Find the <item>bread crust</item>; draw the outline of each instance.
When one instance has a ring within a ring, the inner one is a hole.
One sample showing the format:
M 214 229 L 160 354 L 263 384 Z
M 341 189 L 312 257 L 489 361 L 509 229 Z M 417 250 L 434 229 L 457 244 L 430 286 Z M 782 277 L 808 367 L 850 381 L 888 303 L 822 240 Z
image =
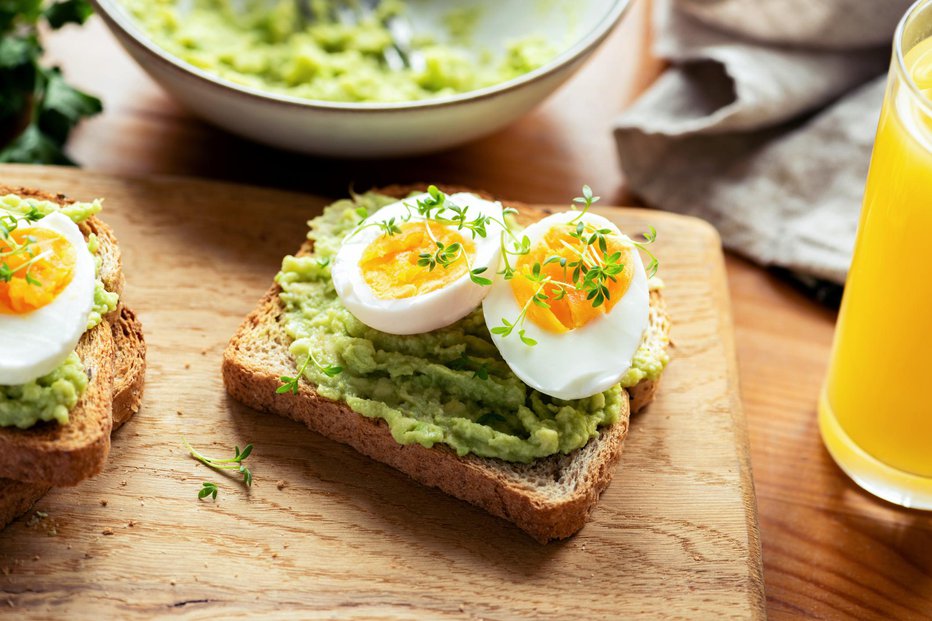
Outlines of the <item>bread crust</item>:
M 292 419 L 329 438 L 349 445 L 361 453 L 395 468 L 421 483 L 441 490 L 512 522 L 541 543 L 567 537 L 582 528 L 611 479 L 621 454 L 629 423 L 629 413 L 643 408 L 652 400 L 660 382 L 642 382 L 632 392 L 634 400 L 629 408 L 627 392 L 619 422 L 604 429 L 584 447 L 566 456 L 560 455 L 537 460 L 529 466 L 469 455 L 461 457 L 441 443 L 429 449 L 417 444 L 403 445 L 395 441 L 385 421 L 365 417 L 353 411 L 345 404 L 327 399 L 317 394 L 312 386 L 302 380 L 297 394 L 277 394 L 281 375 L 295 376 L 296 368 L 289 352 L 289 340 L 281 325 L 283 309 L 277 284 L 271 288 L 238 329 L 224 353 L 223 375 L 228 394 L 252 408 Z M 669 327 L 660 292 L 651 295 L 656 317 L 664 319 L 660 327 L 666 337 Z M 406 195 L 412 188 L 408 186 L 392 186 L 380 191 L 393 195 Z M 549 477 L 555 482 L 553 488 L 537 485 L 538 479 Z M 307 241 L 297 254 L 310 252 L 312 247 Z M 456 192 L 460 188 L 444 187 L 445 192 Z
M 141 406 L 145 383 L 146 359 L 147 348 L 144 338 L 141 324 L 133 310 L 121 305 L 116 312 L 117 317 L 112 323 L 112 331 L 116 352 L 114 362 L 115 369 L 112 411 L 113 431 L 117 430 L 138 412 Z

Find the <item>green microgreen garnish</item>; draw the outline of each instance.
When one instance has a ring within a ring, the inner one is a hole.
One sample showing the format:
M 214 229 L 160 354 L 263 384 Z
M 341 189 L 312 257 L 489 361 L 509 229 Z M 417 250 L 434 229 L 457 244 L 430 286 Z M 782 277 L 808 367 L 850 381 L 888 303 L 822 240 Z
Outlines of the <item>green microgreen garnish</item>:
M 216 500 L 219 490 L 218 486 L 214 483 L 210 482 L 204 482 L 201 488 L 198 493 L 198 498 L 203 499 L 209 496 Z
M 38 241 L 34 236 L 26 236 L 22 242 L 13 239 L 12 234 L 18 227 L 20 222 L 34 222 L 42 218 L 42 214 L 33 205 L 27 213 L 21 216 L 15 216 L 11 214 L 0 216 L 0 282 L 9 283 L 17 273 L 22 272 L 24 280 L 31 286 L 41 286 L 41 282 L 34 277 L 30 272 L 32 265 L 46 257 L 48 253 L 40 252 L 37 247 Z M 18 265 L 12 267 L 10 263 L 12 259 L 19 257 Z
M 405 219 L 406 222 L 412 219 L 415 215 L 424 220 L 447 226 L 455 226 L 457 231 L 465 230 L 470 232 L 472 238 L 486 238 L 488 233 L 487 228 L 489 223 L 498 221 L 484 214 L 479 214 L 472 219 L 468 206 L 460 206 L 453 202 L 435 186 L 431 185 L 428 189 L 428 196 L 416 200 L 414 206 L 404 203 L 408 213 Z M 451 215 L 446 215 L 448 211 Z
M 621 253 L 616 252 L 609 256 L 604 256 L 604 263 L 588 268 L 585 272 L 581 289 L 588 291 L 587 300 L 592 301 L 592 306 L 597 308 L 610 298 L 610 292 L 606 283 L 610 281 L 617 281 L 616 277 L 624 268 L 624 264 L 620 263 Z
M 647 254 L 651 258 L 645 269 L 649 279 L 655 276 L 659 268 L 659 262 L 657 258 L 646 246 L 654 243 L 657 237 L 657 233 L 654 227 L 650 225 L 649 232 L 642 234 L 644 242 L 632 242 L 634 246 Z
M 513 278 L 516 272 L 514 267 L 509 260 L 509 256 L 517 257 L 525 255 L 530 252 L 531 244 L 530 240 L 525 234 L 516 242 L 517 238 L 513 238 L 511 246 L 505 242 L 505 233 L 503 232 L 501 238 L 503 265 L 503 269 L 499 272 L 505 280 L 509 280 Z
M 400 227 L 396 223 L 396 218 L 393 217 L 386 221 L 381 221 L 377 223 L 378 227 L 381 229 L 385 236 L 391 237 L 396 234 L 400 234 L 402 232 Z
M 488 286 L 492 285 L 492 280 L 481 275 L 489 269 L 484 266 L 473 269 L 469 255 L 460 243 L 456 242 L 446 245 L 435 237 L 430 226 L 430 221 L 425 219 L 424 223 L 426 232 L 433 242 L 436 249 L 434 253 L 424 252 L 419 254 L 417 265 L 424 267 L 431 271 L 439 265 L 446 269 L 453 265 L 461 258 L 465 259 L 469 276 L 472 282 L 481 286 Z M 461 220 L 459 228 L 466 225 L 473 233 L 473 239 L 477 236 L 484 237 L 488 234 L 485 228 L 490 218 L 481 214 L 474 222 L 465 224 Z M 460 208 L 451 204 L 449 209 L 456 209 L 458 214 L 465 216 L 467 208 Z
M 334 377 L 342 372 L 342 367 L 334 365 L 324 365 L 317 360 L 313 353 L 309 351 L 305 360 L 294 377 L 286 376 L 281 376 L 280 380 L 283 384 L 276 389 L 276 393 L 281 394 L 289 392 L 293 394 L 297 394 L 299 390 L 299 382 L 308 366 L 312 363 L 323 373 L 329 377 Z
M 582 205 L 583 207 L 579 214 L 570 222 L 574 224 L 586 214 L 592 205 L 600 200 L 600 196 L 594 196 L 590 186 L 583 184 L 582 191 L 583 196 L 574 198 L 572 209 L 576 209 L 575 205 Z
M 455 227 L 456 231 L 468 231 L 472 239 L 488 237 L 488 226 L 492 223 L 498 224 L 502 230 L 501 243 L 503 252 L 506 256 L 504 273 L 508 279 L 513 276 L 514 271 L 506 255 L 515 256 L 528 253 L 531 242 L 526 238 L 519 240 L 504 221 L 504 217 L 517 212 L 512 209 L 504 209 L 502 220 L 480 213 L 474 217 L 468 206 L 458 205 L 434 185 L 430 185 L 425 196 L 415 200 L 413 205 L 405 201 L 406 215 L 382 221 L 364 221 L 368 214 L 364 208 L 359 208 L 355 211 L 363 220 L 346 236 L 347 240 L 366 229 L 376 226 L 385 236 L 390 237 L 401 232 L 400 225 L 409 222 L 416 218 L 424 222 L 427 233 L 436 247 L 433 252 L 423 252 L 419 254 L 418 265 L 432 271 L 437 267 L 449 268 L 462 257 L 467 261 L 470 280 L 479 286 L 490 286 L 493 280 L 480 275 L 487 271 L 486 267 L 472 268 L 468 254 L 459 243 L 444 244 L 435 238 L 429 223 Z M 510 248 L 505 242 L 509 238 L 516 243 L 514 248 Z
M 471 232 L 473 238 L 478 237 L 484 238 L 487 237 L 487 225 L 492 221 L 492 217 L 481 214 L 473 219 L 468 219 L 468 214 L 469 208 L 460 206 L 449 202 L 445 208 L 454 213 L 453 217 L 449 218 L 449 222 L 456 225 L 457 230 L 467 230 Z
M 502 324 L 491 329 L 492 333 L 506 337 L 510 336 L 516 327 L 518 328 L 518 335 L 523 344 L 529 346 L 533 346 L 537 344 L 536 340 L 526 335 L 526 331 L 518 326 L 523 325 L 530 300 L 525 305 L 518 317 L 514 322 L 510 322 L 507 318 L 502 318 Z
M 447 245 L 439 241 L 435 241 L 435 245 L 437 249 L 434 253 L 425 252 L 420 254 L 417 262 L 417 266 L 426 267 L 429 271 L 433 271 L 437 265 L 447 268 L 457 261 L 463 253 L 462 245 L 457 242 Z
M 480 276 L 487 271 L 487 267 L 479 267 L 469 271 L 471 281 L 478 285 L 483 286 L 490 286 L 493 280 Z
M 253 480 L 253 475 L 243 462 L 248 458 L 253 449 L 253 444 L 247 444 L 241 451 L 239 447 L 235 445 L 235 453 L 233 458 L 223 459 L 211 458 L 204 455 L 192 447 L 184 437 L 182 437 L 183 442 L 192 457 L 212 468 L 219 471 L 228 470 L 234 470 L 242 474 L 244 483 L 246 487 L 251 487 Z M 209 492 L 205 492 L 209 484 L 205 483 L 203 488 L 199 494 L 199 498 L 205 497 Z
M 502 324 L 491 329 L 491 333 L 506 337 L 516 332 L 524 344 L 532 346 L 537 342 L 527 335 L 523 327 L 531 304 L 544 308 L 550 308 L 550 303 L 564 298 L 569 288 L 586 292 L 586 299 L 597 309 L 612 298 L 608 283 L 617 281 L 617 277 L 626 268 L 622 260 L 622 253 L 618 251 L 610 253 L 608 239 L 618 234 L 610 228 L 598 227 L 582 219 L 593 205 L 601 199 L 595 196 L 588 185 L 583 185 L 582 196 L 573 199 L 573 211 L 580 205 L 579 213 L 567 223 L 569 238 L 574 239 L 573 243 L 563 242 L 564 247 L 572 253 L 572 257 L 553 255 L 544 260 L 543 264 L 536 262 L 529 269 L 522 272 L 521 276 L 538 285 L 534 293 L 522 307 L 517 317 L 511 320 L 502 317 Z M 651 226 L 649 232 L 643 235 L 644 242 L 629 241 L 631 245 L 649 255 L 651 259 L 646 269 L 647 277 L 654 277 L 659 266 L 658 259 L 645 247 L 656 240 L 656 230 Z M 558 265 L 562 270 L 562 279 L 558 280 L 543 273 L 543 265 Z M 509 251 L 503 252 L 505 279 L 514 277 L 515 271 L 508 260 Z M 521 245 L 513 249 L 512 254 L 527 254 L 530 250 L 530 244 L 525 235 Z
M 609 238 L 619 236 L 615 229 L 596 226 L 583 218 L 600 199 L 588 185 L 583 185 L 581 196 L 574 198 L 571 207 L 576 214 L 567 224 L 569 236 L 574 243 L 562 242 L 572 256 L 550 256 L 542 263 L 536 262 L 519 274 L 539 286 L 514 319 L 502 318 L 501 323 L 490 331 L 494 334 L 506 337 L 514 333 L 528 346 L 536 345 L 536 340 L 528 336 L 523 326 L 531 304 L 548 309 L 551 302 L 563 299 L 569 290 L 585 291 L 588 302 L 596 309 L 612 299 L 609 284 L 616 281 L 625 268 L 621 252 L 609 252 Z M 497 224 L 501 229 L 499 239 L 503 267 L 496 273 L 508 281 L 518 275 L 516 258 L 530 254 L 532 244 L 528 236 L 514 232 L 506 219 L 518 213 L 514 208 L 504 208 L 501 219 L 480 214 L 473 219 L 468 207 L 458 205 L 432 184 L 424 196 L 415 200 L 414 204 L 404 203 L 408 213 L 399 220 L 406 223 L 416 217 L 423 221 L 428 235 L 434 244 L 434 250 L 419 253 L 417 265 L 432 271 L 438 267 L 449 268 L 462 258 L 466 261 L 471 282 L 483 286 L 492 286 L 493 280 L 484 275 L 486 267 L 473 268 L 468 254 L 460 242 L 445 244 L 436 238 L 431 229 L 431 222 L 471 232 L 472 238 L 487 237 L 489 223 Z M 652 227 L 643 235 L 644 241 L 626 241 L 651 257 L 646 269 L 647 277 L 654 277 L 660 264 L 647 247 L 656 240 L 656 230 Z M 347 238 L 368 227 L 377 226 L 388 236 L 401 232 L 395 217 L 383 222 L 361 222 Z M 545 275 L 542 267 L 556 263 L 562 270 L 562 277 L 558 279 Z M 298 388 L 291 378 L 283 377 L 279 393 Z

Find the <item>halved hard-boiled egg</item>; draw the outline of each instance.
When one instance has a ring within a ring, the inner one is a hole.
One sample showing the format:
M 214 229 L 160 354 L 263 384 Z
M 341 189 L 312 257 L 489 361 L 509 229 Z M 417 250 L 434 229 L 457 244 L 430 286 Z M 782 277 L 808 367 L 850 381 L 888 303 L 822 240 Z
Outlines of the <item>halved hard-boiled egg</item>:
M 543 393 L 559 399 L 574 399 L 588 397 L 606 390 L 618 382 L 629 368 L 648 325 L 649 305 L 648 279 L 638 251 L 631 240 L 606 218 L 589 212 L 570 211 L 549 216 L 528 227 L 524 232 L 530 242 L 530 250 L 516 258 L 513 278 L 496 280 L 483 303 L 483 312 L 494 343 L 514 373 L 529 386 Z
M 387 333 L 404 335 L 428 332 L 451 324 L 472 312 L 487 294 L 500 261 L 503 210 L 500 203 L 487 201 L 468 193 L 459 193 L 447 196 L 433 189 L 430 193 L 421 194 L 386 206 L 367 218 L 347 236 L 335 257 L 331 270 L 333 284 L 342 304 L 357 318 L 368 326 Z
M 75 223 L 57 211 L 33 222 L 5 216 L 2 223 L 4 233 L 0 238 L 0 385 L 20 385 L 47 374 L 60 365 L 75 348 L 86 328 L 89 314 L 93 307 L 95 283 L 95 264 L 84 237 Z

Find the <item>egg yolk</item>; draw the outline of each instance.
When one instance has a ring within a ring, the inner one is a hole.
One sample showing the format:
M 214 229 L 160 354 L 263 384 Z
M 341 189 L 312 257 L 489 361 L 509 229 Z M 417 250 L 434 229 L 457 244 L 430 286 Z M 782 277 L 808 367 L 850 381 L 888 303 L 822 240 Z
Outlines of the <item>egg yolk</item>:
M 75 250 L 67 239 L 55 231 L 37 228 L 19 228 L 11 232 L 8 239 L 0 239 L 0 314 L 25 314 L 45 306 L 53 301 L 72 280 L 76 262 Z
M 390 235 L 381 235 L 364 250 L 359 266 L 365 281 L 379 299 L 400 299 L 425 294 L 442 288 L 465 275 L 468 269 L 464 253 L 472 255 L 475 249 L 471 240 L 465 238 L 457 231 L 437 223 L 420 221 L 400 224 L 401 232 Z M 449 262 L 445 266 L 438 262 L 433 268 L 418 264 L 423 254 L 435 255 L 438 250 L 437 241 L 447 248 L 454 244 L 460 244 L 461 252 L 448 255 Z
M 587 247 L 584 242 L 571 236 L 575 230 L 575 226 L 559 225 L 553 227 L 532 246 L 529 253 L 519 257 L 516 263 L 516 275 L 509 281 L 514 297 L 521 308 L 528 304 L 527 318 L 543 329 L 556 333 L 563 333 L 583 326 L 596 318 L 608 313 L 624 295 L 630 285 L 633 274 L 632 249 L 615 236 L 605 236 L 606 252 L 602 253 L 597 244 Z M 585 248 L 584 261 L 587 266 L 604 265 L 606 257 L 621 252 L 620 262 L 625 268 L 613 276 L 614 280 L 606 278 L 604 283 L 610 293 L 601 305 L 595 307 L 586 288 L 577 289 L 574 285 L 572 263 L 580 260 L 580 255 Z M 536 282 L 525 277 L 532 274 L 535 263 L 541 265 L 541 278 L 549 277 L 551 282 Z M 528 301 L 539 291 L 549 297 L 546 308 Z M 567 266 L 561 267 L 559 262 L 547 262 L 552 256 L 566 259 Z

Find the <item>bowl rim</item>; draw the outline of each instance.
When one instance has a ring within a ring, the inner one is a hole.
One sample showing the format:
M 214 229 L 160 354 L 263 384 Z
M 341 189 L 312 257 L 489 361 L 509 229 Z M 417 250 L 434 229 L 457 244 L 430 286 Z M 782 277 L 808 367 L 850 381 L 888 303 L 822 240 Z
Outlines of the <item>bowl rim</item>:
M 141 47 L 163 63 L 184 74 L 245 97 L 284 106 L 343 112 L 381 111 L 385 112 L 440 108 L 499 96 L 546 77 L 575 62 L 591 51 L 606 38 L 631 6 L 634 0 L 614 0 L 603 18 L 587 33 L 547 63 L 529 72 L 494 85 L 452 95 L 429 99 L 395 102 L 340 102 L 302 98 L 263 90 L 236 83 L 199 68 L 173 55 L 156 44 L 137 24 L 117 0 L 92 0 L 98 12 L 110 28 L 124 34 L 135 44 Z

